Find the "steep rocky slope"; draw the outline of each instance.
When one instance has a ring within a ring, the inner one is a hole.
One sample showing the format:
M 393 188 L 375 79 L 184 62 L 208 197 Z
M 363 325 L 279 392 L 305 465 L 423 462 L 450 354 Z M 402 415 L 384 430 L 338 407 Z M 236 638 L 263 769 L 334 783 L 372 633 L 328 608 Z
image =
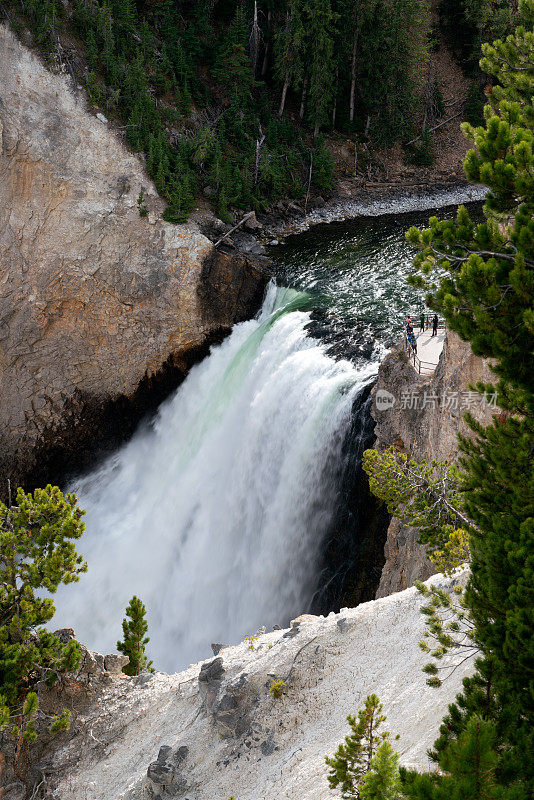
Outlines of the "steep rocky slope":
M 226 800 L 231 794 L 240 800 L 326 800 L 340 795 L 328 790 L 324 756 L 333 752 L 347 731 L 346 714 L 356 712 L 369 692 L 377 692 L 384 704 L 388 730 L 401 736 L 394 744 L 404 764 L 429 767 L 426 751 L 436 737 L 439 722 L 472 665 L 465 663 L 437 691 L 428 687 L 421 669 L 426 660 L 418 645 L 423 629 L 419 594 L 413 589 L 323 618 L 305 615 L 292 622 L 292 628 L 259 635 L 254 641 L 221 650 L 215 659 L 170 676 L 160 673 L 129 678 L 117 673 L 117 658 L 87 655 L 79 676 L 72 682 L 67 703 L 75 709 L 72 728 L 53 755 L 43 758 L 41 765 L 57 800 L 131 800 L 172 797 L 193 800 Z M 286 682 L 286 694 L 276 699 L 268 691 L 275 677 Z M 446 587 L 467 577 L 464 569 L 452 580 L 437 576 L 433 580 Z M 82 709 L 79 699 L 89 684 L 93 687 L 92 701 Z
M 467 434 L 469 430 L 464 415 L 467 410 L 480 422 L 487 425 L 496 411 L 489 403 L 485 405 L 478 394 L 470 393 L 469 386 L 479 381 L 491 382 L 494 376 L 487 360 L 474 356 L 469 343 L 462 342 L 456 334 L 448 330 L 438 366 L 432 376 L 420 376 L 402 355 L 402 350 L 393 350 L 381 363 L 375 388 L 372 414 L 376 422 L 375 434 L 377 438 L 375 446 L 379 452 L 393 445 L 417 460 L 428 459 L 456 461 L 458 454 L 457 433 Z M 415 580 L 424 580 L 436 570 L 426 557 L 424 547 L 418 543 L 416 530 L 402 524 L 394 517 L 389 525 L 385 550 L 386 561 L 383 569 L 377 597 L 382 597 L 412 585 Z M 376 392 L 384 389 L 394 396 L 395 404 L 385 410 L 378 410 L 376 402 Z
M 49 463 L 60 470 L 66 460 L 81 461 L 86 447 L 117 425 L 111 409 L 119 403 L 123 427 L 128 425 L 128 414 L 137 417 L 143 412 L 147 385 L 177 382 L 192 358 L 236 321 L 249 317 L 259 305 L 266 279 L 264 271 L 244 257 L 210 256 L 211 245 L 194 224 L 175 226 L 160 220 L 164 205 L 143 170 L 143 164 L 123 146 L 119 133 L 111 131 L 104 117 L 88 114 L 83 96 L 65 75 L 53 74 L 4 27 L 0 27 L 0 474 L 17 480 L 33 475 L 36 481 L 50 477 Z M 148 216 L 140 217 L 136 201 L 143 190 Z

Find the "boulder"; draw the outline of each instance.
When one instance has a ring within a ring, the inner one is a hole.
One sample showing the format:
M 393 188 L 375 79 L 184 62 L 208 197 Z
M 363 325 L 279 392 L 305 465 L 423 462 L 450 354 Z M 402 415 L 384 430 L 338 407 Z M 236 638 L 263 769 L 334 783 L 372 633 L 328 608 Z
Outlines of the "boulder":
M 257 220 L 255 212 L 253 210 L 247 218 L 243 224 L 244 228 L 249 231 L 258 231 L 262 229 L 262 224 Z
M 111 674 L 117 675 L 122 674 L 123 667 L 129 663 L 129 657 L 125 655 L 114 653 L 116 654 L 109 654 L 104 657 L 104 666 L 106 671 Z

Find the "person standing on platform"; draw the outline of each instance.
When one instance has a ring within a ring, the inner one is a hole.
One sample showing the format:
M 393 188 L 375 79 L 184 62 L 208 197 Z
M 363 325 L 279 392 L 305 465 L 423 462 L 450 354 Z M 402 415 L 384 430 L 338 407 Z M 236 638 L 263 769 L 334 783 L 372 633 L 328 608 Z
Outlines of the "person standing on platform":
M 436 313 L 433 318 L 432 325 L 433 329 L 432 336 L 438 335 L 437 334 L 438 324 L 438 317 Z

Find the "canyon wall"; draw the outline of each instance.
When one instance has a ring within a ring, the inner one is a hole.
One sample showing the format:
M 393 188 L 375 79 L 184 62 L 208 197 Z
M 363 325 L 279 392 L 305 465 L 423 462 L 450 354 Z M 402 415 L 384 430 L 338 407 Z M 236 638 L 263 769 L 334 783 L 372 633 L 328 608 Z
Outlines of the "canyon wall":
M 426 459 L 455 462 L 458 456 L 457 433 L 468 434 L 469 429 L 463 415 L 468 411 L 483 424 L 489 424 L 496 410 L 489 402 L 485 404 L 477 393 L 470 392 L 469 387 L 478 381 L 491 382 L 494 377 L 488 360 L 474 356 L 469 343 L 461 341 L 455 333 L 447 331 L 443 349 L 436 370 L 432 376 L 420 376 L 407 360 L 402 350 L 393 350 L 381 363 L 375 388 L 372 414 L 376 422 L 376 449 L 380 452 L 393 445 L 416 460 Z M 401 523 L 399 519 L 393 518 L 389 525 L 385 549 L 386 560 L 383 568 L 377 597 L 382 597 L 409 587 L 417 580 L 425 580 L 436 570 L 426 556 L 424 546 L 418 543 L 416 530 Z M 395 398 L 394 405 L 384 410 L 377 409 L 376 396 L 378 390 L 389 391 Z
M 143 414 L 146 398 L 155 399 L 175 384 L 211 341 L 219 339 L 234 322 L 250 317 L 259 306 L 267 278 L 263 265 L 242 256 L 229 257 L 212 251 L 212 246 L 194 224 L 172 225 L 160 219 L 165 206 L 144 171 L 142 161 L 124 147 L 121 130 L 113 131 L 105 117 L 88 112 L 83 93 L 67 76 L 50 72 L 33 52 L 18 41 L 5 26 L 0 26 L 0 476 L 17 480 L 44 481 L 69 465 L 82 465 L 84 453 L 109 432 Z M 137 200 L 143 190 L 148 214 L 140 217 Z
M 346 716 L 360 709 L 367 694 L 376 692 L 383 703 L 393 746 L 404 765 L 430 769 L 427 751 L 436 738 L 441 719 L 461 687 L 462 679 L 473 670 L 472 660 L 461 663 L 439 690 L 428 687 L 421 668 L 428 659 L 418 646 L 424 630 L 420 595 L 412 589 L 325 617 L 304 615 L 293 621 L 287 630 L 261 631 L 254 638 L 231 647 L 214 646 L 216 657 L 174 675 L 142 673 L 137 679 L 121 674 L 120 656 L 103 656 L 85 651 L 79 673 L 66 680 L 60 694 L 52 690 L 53 708 L 66 706 L 72 709 L 72 729 L 59 735 L 37 758 L 40 742 L 27 747 L 25 780 L 31 787 L 45 777 L 49 794 L 58 800 L 167 800 L 224 800 L 231 796 L 244 800 L 324 800 L 341 796 L 328 788 L 325 755 L 332 755 L 348 731 Z M 465 580 L 468 571 L 463 569 L 452 579 L 434 578 L 434 582 L 446 589 Z M 269 689 L 276 678 L 284 680 L 283 693 L 276 698 Z M 4 800 L 20 800 L 16 785 Z M 444 665 L 455 664 L 455 656 L 444 656 Z M 45 691 L 41 696 L 42 709 L 48 709 Z

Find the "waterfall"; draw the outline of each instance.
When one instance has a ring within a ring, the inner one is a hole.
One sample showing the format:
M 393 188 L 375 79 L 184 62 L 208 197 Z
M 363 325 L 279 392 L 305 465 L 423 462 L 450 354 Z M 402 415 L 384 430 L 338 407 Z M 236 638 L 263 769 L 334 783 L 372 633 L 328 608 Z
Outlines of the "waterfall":
M 320 342 L 306 335 L 306 294 L 270 285 L 259 318 L 236 325 L 229 337 L 192 370 L 177 391 L 161 406 L 155 419 L 142 425 L 132 439 L 96 469 L 72 485 L 86 511 L 86 532 L 78 545 L 90 568 L 78 583 L 61 588 L 56 595 L 54 626 L 74 627 L 78 640 L 101 652 L 114 652 L 126 606 L 132 595 L 137 594 L 147 605 L 150 641 L 148 651 L 156 667 L 171 672 L 210 655 L 210 642 L 235 643 L 264 625 L 287 624 L 290 618 L 307 610 L 313 596 L 322 540 L 335 512 L 339 478 L 343 471 L 344 447 L 354 399 L 376 372 L 376 362 L 356 367 L 347 361 L 331 359 Z

